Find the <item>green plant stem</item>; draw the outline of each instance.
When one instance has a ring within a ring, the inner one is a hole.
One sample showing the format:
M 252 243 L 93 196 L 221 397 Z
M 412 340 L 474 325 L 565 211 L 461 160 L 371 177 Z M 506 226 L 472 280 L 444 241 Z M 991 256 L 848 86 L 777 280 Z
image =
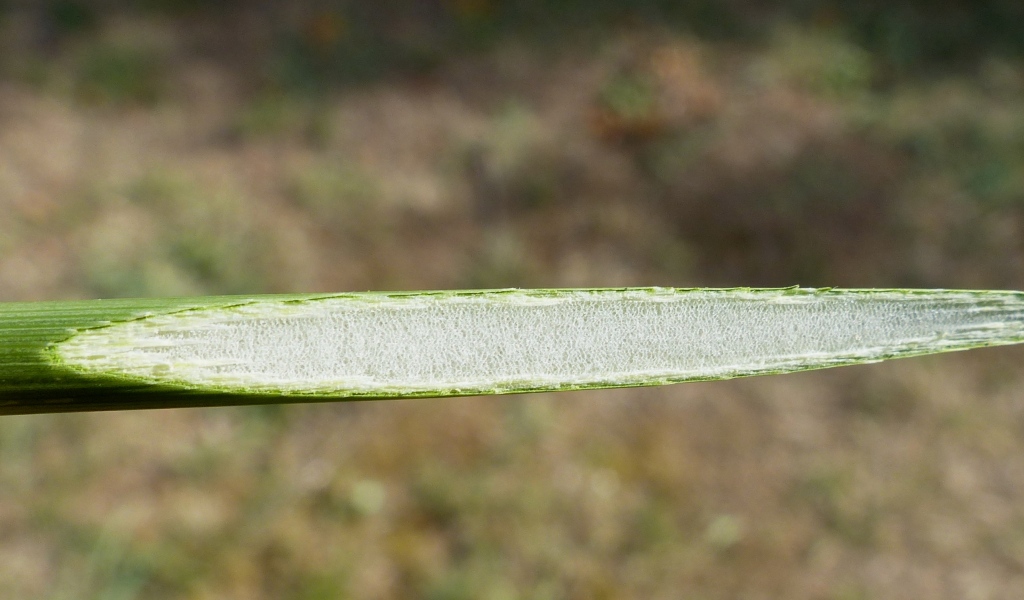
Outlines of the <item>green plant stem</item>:
M 1024 341 L 1024 292 L 909 290 L 623 288 L 599 290 L 505 290 L 108 300 L 0 304 L 0 414 L 492 394 L 654 385 L 798 371 Z

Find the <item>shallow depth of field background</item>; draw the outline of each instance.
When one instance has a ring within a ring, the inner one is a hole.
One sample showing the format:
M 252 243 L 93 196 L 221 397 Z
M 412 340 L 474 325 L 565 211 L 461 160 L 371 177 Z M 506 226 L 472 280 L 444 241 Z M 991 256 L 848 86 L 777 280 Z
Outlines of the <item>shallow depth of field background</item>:
M 435 0 L 259 2 L 8 0 L 0 5 L 0 300 L 444 288 L 655 285 L 1024 288 L 1024 5 L 1014 0 L 884 1 Z M 1024 591 L 1024 350 L 1004 348 L 805 374 L 661 388 L 527 396 L 11 417 L 0 418 L 0 597 L 65 599 L 660 599 L 1010 599 Z

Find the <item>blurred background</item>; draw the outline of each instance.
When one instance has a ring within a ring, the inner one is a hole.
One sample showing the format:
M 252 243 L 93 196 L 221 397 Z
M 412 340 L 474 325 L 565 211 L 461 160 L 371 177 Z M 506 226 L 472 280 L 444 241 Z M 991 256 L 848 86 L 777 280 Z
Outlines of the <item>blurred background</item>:
M 898 286 L 1021 289 L 1024 285 L 1024 5 L 1016 0 L 716 0 L 391 0 L 387 1 L 7 0 L 0 2 L 0 300 L 524 286 Z M 193 599 L 747 599 L 1020 598 L 1024 578 L 1024 350 L 1004 348 L 805 374 L 659 388 L 505 397 L 9 417 L 0 418 L 0 596 L 14 598 Z

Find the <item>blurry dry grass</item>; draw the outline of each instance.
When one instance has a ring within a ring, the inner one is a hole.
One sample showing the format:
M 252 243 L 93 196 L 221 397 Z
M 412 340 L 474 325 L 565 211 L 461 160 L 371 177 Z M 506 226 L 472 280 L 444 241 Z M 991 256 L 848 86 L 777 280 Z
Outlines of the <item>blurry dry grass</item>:
M 641 28 L 582 49 L 537 49 L 511 39 L 477 55 L 449 57 L 424 76 L 410 74 L 309 96 L 253 87 L 245 74 L 185 52 L 166 22 L 128 19 L 90 34 L 50 61 L 0 80 L 0 299 L 500 286 L 781 285 L 1020 287 L 1024 270 L 1024 67 L 992 57 L 975 73 L 874 88 L 874 59 L 831 29 L 783 28 L 763 47 L 717 43 Z M 1024 426 L 1019 349 L 1004 349 L 780 378 L 594 393 L 354 404 L 17 417 L 0 420 L 0 596 L 26 598 L 713 598 L 1014 598 L 1024 586 Z M 315 29 L 318 42 L 339 34 L 326 23 Z

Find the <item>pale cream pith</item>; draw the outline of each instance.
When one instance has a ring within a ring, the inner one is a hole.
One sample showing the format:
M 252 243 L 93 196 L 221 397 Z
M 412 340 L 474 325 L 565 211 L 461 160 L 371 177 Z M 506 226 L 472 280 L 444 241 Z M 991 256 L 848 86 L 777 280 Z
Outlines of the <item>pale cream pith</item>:
M 797 294 L 731 291 L 620 290 L 616 291 L 570 291 L 547 295 L 527 292 L 457 295 L 339 297 L 297 302 L 266 300 L 229 308 L 211 308 L 157 316 L 80 332 L 56 348 L 61 361 L 77 370 L 193 387 L 213 386 L 220 389 L 320 393 L 363 393 L 379 389 L 403 394 L 466 389 L 499 391 L 570 385 L 641 383 L 648 380 L 712 378 L 880 359 L 893 354 L 933 351 L 989 343 L 1011 343 L 1023 335 L 1020 300 L 1007 293 L 1006 305 L 975 306 L 976 298 L 968 294 L 905 295 L 898 292 L 867 294 Z

